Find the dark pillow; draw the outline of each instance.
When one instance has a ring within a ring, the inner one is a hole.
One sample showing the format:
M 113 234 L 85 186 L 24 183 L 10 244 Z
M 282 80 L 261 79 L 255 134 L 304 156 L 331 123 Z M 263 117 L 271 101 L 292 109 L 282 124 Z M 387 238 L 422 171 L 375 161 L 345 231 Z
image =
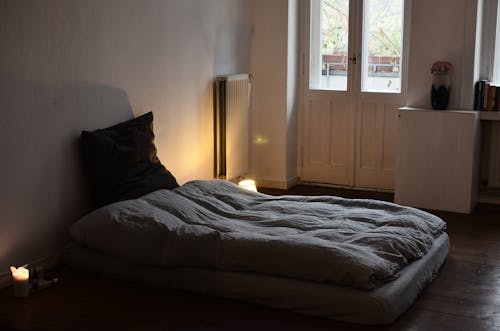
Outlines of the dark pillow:
M 81 131 L 81 146 L 84 165 L 89 182 L 93 201 L 96 207 L 118 201 L 137 198 L 147 193 L 160 189 L 171 189 L 179 186 L 175 178 L 161 163 L 157 156 L 157 151 L 154 144 L 153 121 L 152 111 L 138 117 L 105 129 L 100 129 L 93 131 Z

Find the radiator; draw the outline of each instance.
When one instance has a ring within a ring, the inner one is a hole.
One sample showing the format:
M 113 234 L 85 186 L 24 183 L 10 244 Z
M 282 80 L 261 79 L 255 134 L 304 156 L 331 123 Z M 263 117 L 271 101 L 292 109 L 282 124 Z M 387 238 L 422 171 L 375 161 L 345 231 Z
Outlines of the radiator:
M 218 178 L 232 180 L 243 176 L 248 173 L 249 165 L 249 147 L 250 121 L 249 117 L 250 91 L 250 83 L 249 74 L 237 74 L 239 75 L 219 76 L 215 80 L 214 111 L 214 176 Z

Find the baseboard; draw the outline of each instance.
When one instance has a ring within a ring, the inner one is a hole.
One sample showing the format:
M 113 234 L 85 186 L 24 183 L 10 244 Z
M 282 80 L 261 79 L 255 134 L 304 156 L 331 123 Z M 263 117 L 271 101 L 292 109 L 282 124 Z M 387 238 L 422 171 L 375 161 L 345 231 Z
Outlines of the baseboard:
M 299 182 L 299 178 L 297 177 L 292 177 L 284 181 L 271 180 L 261 179 L 256 179 L 257 186 L 260 187 L 279 189 L 286 190 L 298 184 Z
M 305 185 L 318 186 L 323 187 L 338 188 L 351 190 L 362 191 L 378 192 L 387 193 L 394 193 L 394 189 L 385 189 L 375 188 L 363 187 L 359 187 L 344 185 L 332 184 L 316 182 L 304 181 L 299 180 L 298 184 Z
M 27 268 L 30 269 L 38 267 L 45 269 L 50 269 L 56 267 L 60 263 L 61 257 L 61 252 L 56 252 L 56 253 L 49 255 L 27 263 Z M 10 271 L 0 274 L 0 289 L 9 286 L 12 282 L 12 277 Z

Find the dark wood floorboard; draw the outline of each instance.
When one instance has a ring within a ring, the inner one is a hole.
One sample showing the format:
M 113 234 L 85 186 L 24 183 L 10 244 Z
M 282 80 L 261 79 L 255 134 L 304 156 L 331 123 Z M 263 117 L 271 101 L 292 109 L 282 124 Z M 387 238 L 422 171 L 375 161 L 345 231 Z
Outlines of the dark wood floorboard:
M 451 244 L 450 255 L 436 280 L 425 290 L 415 304 L 393 324 L 388 326 L 366 326 L 343 323 L 272 309 L 250 304 L 107 278 L 62 266 L 53 271 L 60 279 L 60 284 L 34 294 L 27 298 L 13 299 L 10 287 L 0 291 L 0 330 L 77 330 L 170 330 L 193 331 L 240 330 L 288 330 L 292 331 L 307 330 L 315 331 L 338 330 L 413 330 L 500 330 L 500 206 L 481 205 L 470 215 L 441 212 L 433 212 L 447 221 Z M 300 185 L 287 191 L 262 189 L 264 193 L 277 194 L 336 195 L 351 198 L 372 198 L 389 201 L 393 201 L 393 195 L 387 193 L 350 190 Z

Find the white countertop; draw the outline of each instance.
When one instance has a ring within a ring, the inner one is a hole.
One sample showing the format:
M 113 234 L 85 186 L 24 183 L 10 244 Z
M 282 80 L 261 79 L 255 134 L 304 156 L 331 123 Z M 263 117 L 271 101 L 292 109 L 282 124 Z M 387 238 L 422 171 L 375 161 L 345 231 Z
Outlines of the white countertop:
M 410 107 L 402 107 L 398 109 L 404 111 L 411 111 L 432 112 L 455 113 L 461 114 L 465 114 L 478 113 L 481 120 L 490 121 L 500 121 L 500 112 L 492 111 L 486 111 L 464 110 L 436 110 L 424 108 Z

